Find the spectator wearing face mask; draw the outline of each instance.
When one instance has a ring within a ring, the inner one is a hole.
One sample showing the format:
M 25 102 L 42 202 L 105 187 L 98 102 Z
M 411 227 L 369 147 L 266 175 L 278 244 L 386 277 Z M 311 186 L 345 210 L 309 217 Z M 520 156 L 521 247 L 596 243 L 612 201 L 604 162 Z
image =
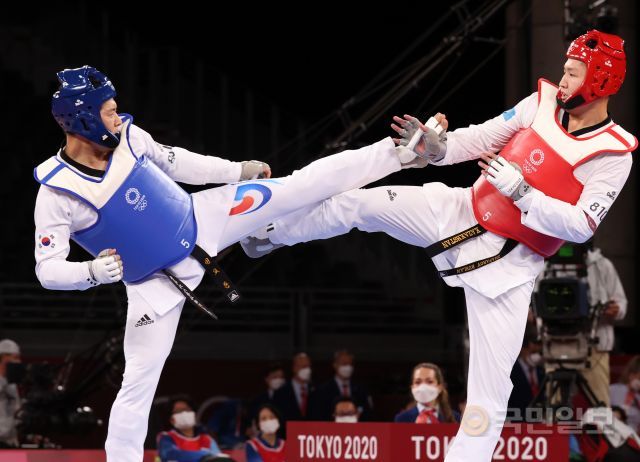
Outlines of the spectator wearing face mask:
M 366 420 L 370 417 L 372 400 L 368 392 L 364 386 L 352 380 L 354 369 L 354 358 L 353 354 L 346 350 L 339 350 L 334 353 L 334 357 L 333 366 L 335 374 L 333 378 L 319 386 L 316 391 L 314 403 L 317 408 L 313 413 L 314 419 L 328 421 L 333 420 L 333 404 L 336 399 L 340 397 L 346 397 L 351 398 L 356 405 L 361 420 Z
M 249 440 L 246 444 L 246 462 L 285 462 L 285 441 L 277 436 L 277 432 L 281 427 L 281 419 L 277 410 L 273 405 L 267 403 L 262 405 L 258 410 L 257 419 L 257 425 L 260 431 L 257 436 Z
M 451 408 L 447 391 L 442 371 L 437 365 L 430 363 L 421 363 L 413 368 L 411 383 L 411 391 L 415 401 L 416 405 L 396 415 L 394 419 L 395 422 L 418 423 L 431 423 L 460 422 L 460 414 Z
M 612 406 L 618 406 L 625 411 L 627 419 L 627 423 L 635 432 L 640 434 L 640 356 L 634 356 L 626 366 L 620 378 L 620 382 L 610 385 L 610 397 Z
M 544 379 L 545 372 L 542 366 L 541 343 L 537 341 L 534 334 L 530 333 L 525 336 L 522 347 L 517 360 L 514 365 L 510 376 L 513 384 L 513 388 L 508 403 L 508 413 L 507 418 L 511 421 L 518 422 L 527 420 L 527 410 L 532 401 L 537 395 Z
M 354 401 L 348 397 L 342 396 L 337 398 L 334 402 L 333 410 L 333 414 L 334 422 L 339 423 L 357 423 L 359 420 L 359 412 Z
M 271 363 L 265 371 L 264 380 L 266 385 L 266 389 L 252 400 L 249 406 L 249 420 L 254 421 L 257 416 L 257 412 L 261 405 L 269 403 L 272 403 L 273 398 L 275 391 L 282 387 L 286 382 L 284 368 L 280 363 Z
M 296 421 L 313 420 L 311 409 L 317 409 L 314 402 L 315 398 L 314 388 L 311 379 L 312 372 L 311 365 L 311 360 L 306 353 L 298 353 L 293 357 L 292 364 L 292 379 L 275 392 L 273 398 L 273 403 L 282 414 L 283 423 L 290 421 Z
M 8 383 L 6 376 L 7 372 L 7 365 L 10 363 L 20 362 L 21 358 L 20 349 L 16 342 L 9 339 L 0 340 L 0 448 L 10 448 L 18 446 L 18 437 L 16 425 L 15 415 L 20 406 L 20 399 L 18 390 L 16 384 Z
M 187 400 L 179 399 L 173 402 L 170 422 L 173 428 L 167 432 L 160 432 L 157 445 L 159 457 L 162 462 L 206 462 L 223 461 L 230 462 L 230 458 L 222 453 L 215 440 L 209 435 L 203 432 L 196 425 L 195 413 Z

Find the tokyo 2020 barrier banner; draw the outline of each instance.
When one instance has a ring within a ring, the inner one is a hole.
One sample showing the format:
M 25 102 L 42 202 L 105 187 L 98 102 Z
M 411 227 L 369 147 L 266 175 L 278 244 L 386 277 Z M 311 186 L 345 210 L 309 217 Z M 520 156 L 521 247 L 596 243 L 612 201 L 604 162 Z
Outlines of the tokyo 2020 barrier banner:
M 458 430 L 459 424 L 433 424 L 425 425 L 390 423 L 374 423 L 342 424 L 318 422 L 289 422 L 287 426 L 287 462 L 350 462 L 354 461 L 393 462 L 443 461 L 446 454 Z M 569 457 L 569 438 L 567 434 L 559 432 L 557 426 L 538 424 L 512 424 L 504 428 L 493 456 L 493 461 L 506 462 L 524 462 L 528 461 L 545 462 L 567 461 Z

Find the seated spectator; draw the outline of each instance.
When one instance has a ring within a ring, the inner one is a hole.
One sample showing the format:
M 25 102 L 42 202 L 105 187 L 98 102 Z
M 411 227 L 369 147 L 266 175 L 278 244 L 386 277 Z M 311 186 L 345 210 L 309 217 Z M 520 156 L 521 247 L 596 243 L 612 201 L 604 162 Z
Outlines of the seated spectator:
M 514 365 L 511 372 L 511 380 L 513 384 L 513 388 L 508 403 L 508 413 L 507 417 L 510 421 L 517 422 L 526 421 L 527 410 L 532 402 L 537 396 L 544 379 L 544 369 L 541 365 L 543 360 L 541 354 L 542 346 L 533 333 L 530 333 L 525 336 L 522 347 L 517 360 Z
M 417 405 L 396 415 L 394 419 L 395 422 L 420 423 L 460 422 L 460 413 L 451 409 L 448 394 L 441 369 L 437 365 L 430 363 L 419 363 L 413 370 L 411 384 L 411 391 Z
M 346 350 L 339 350 L 334 353 L 334 357 L 333 366 L 335 373 L 334 377 L 328 381 L 318 386 L 315 393 L 314 405 L 315 407 L 312 413 L 312 420 L 321 420 L 328 421 L 333 420 L 332 411 L 334 410 L 332 405 L 337 398 L 342 396 L 351 398 L 357 406 L 361 420 L 368 420 L 371 412 L 371 407 L 372 400 L 368 392 L 364 386 L 352 380 L 352 376 L 354 371 L 354 358 L 353 354 Z
M 206 421 L 206 427 L 209 432 L 215 435 L 221 448 L 226 449 L 241 449 L 246 441 L 245 430 L 243 426 L 245 422 L 245 415 L 242 400 L 230 398 L 218 403 L 210 417 Z
M 334 402 L 333 411 L 333 415 L 335 423 L 358 423 L 360 413 L 356 406 L 355 402 L 349 397 L 342 396 L 337 398 Z
M 7 365 L 10 363 L 20 362 L 20 348 L 15 342 L 9 339 L 0 340 L 0 448 L 12 448 L 18 446 L 18 438 L 15 415 L 20 406 L 20 398 L 18 389 L 16 383 L 8 383 L 7 376 Z
M 282 413 L 283 423 L 291 421 L 313 420 L 310 410 L 318 408 L 314 403 L 315 399 L 315 391 L 314 386 L 311 380 L 312 373 L 310 357 L 305 353 L 298 353 L 293 357 L 292 364 L 292 379 L 287 382 L 274 393 L 273 400 L 274 406 Z
M 280 363 L 274 363 L 269 365 L 264 374 L 264 381 L 266 385 L 266 389 L 252 400 L 249 406 L 249 417 L 250 421 L 256 420 L 257 415 L 257 411 L 260 407 L 263 404 L 272 402 L 275 391 L 282 387 L 286 383 L 284 368 Z
M 619 383 L 610 385 L 610 398 L 612 406 L 618 406 L 626 412 L 627 423 L 635 432 L 640 433 L 640 356 L 635 356 L 629 361 L 622 374 Z
M 222 453 L 214 439 L 209 435 L 203 432 L 196 425 L 195 413 L 187 400 L 179 399 L 172 404 L 172 414 L 170 420 L 173 429 L 167 432 L 161 432 L 158 436 L 157 448 L 161 462 L 206 462 L 221 461 L 230 462 L 229 457 Z
M 278 410 L 272 405 L 267 403 L 262 405 L 258 410 L 257 419 L 256 424 L 260 431 L 257 437 L 250 439 L 246 444 L 246 462 L 285 462 L 285 441 L 277 436 L 282 421 Z

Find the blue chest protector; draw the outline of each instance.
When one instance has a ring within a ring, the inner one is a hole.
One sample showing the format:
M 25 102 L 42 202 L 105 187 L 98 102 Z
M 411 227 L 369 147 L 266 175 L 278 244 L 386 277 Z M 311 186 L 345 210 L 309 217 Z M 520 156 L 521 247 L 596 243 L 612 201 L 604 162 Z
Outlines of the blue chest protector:
M 94 256 L 106 248 L 115 248 L 122 257 L 125 281 L 132 282 L 141 280 L 157 271 L 175 264 L 188 256 L 196 238 L 196 225 L 191 197 L 154 164 L 142 156 L 136 163 L 130 174 L 106 204 L 98 210 L 99 220 L 89 228 L 74 233 L 73 239 Z
M 122 259 L 124 271 L 123 279 L 127 282 L 137 282 L 184 259 L 191 253 L 196 241 L 197 229 L 191 196 L 176 184 L 167 174 L 145 157 L 135 158 L 128 141 L 129 126 L 125 126 L 120 144 L 113 154 L 104 177 L 100 180 L 86 176 L 69 166 L 57 157 L 53 157 L 36 168 L 34 172 L 37 182 L 69 193 L 84 201 L 97 211 L 98 219 L 95 224 L 72 234 L 71 238 L 96 257 L 102 249 L 115 248 Z

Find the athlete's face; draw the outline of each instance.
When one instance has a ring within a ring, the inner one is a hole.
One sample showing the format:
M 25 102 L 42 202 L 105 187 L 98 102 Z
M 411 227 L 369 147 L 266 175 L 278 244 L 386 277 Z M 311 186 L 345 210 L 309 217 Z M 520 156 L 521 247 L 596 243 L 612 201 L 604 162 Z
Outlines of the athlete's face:
M 117 105 L 114 99 L 112 98 L 103 103 L 100 113 L 102 122 L 109 131 L 114 134 L 119 133 L 122 124 L 122 120 L 117 113 Z
M 562 100 L 565 101 L 581 86 L 585 78 L 587 70 L 586 64 L 580 61 L 571 58 L 566 61 L 563 70 L 563 76 L 559 84 Z

